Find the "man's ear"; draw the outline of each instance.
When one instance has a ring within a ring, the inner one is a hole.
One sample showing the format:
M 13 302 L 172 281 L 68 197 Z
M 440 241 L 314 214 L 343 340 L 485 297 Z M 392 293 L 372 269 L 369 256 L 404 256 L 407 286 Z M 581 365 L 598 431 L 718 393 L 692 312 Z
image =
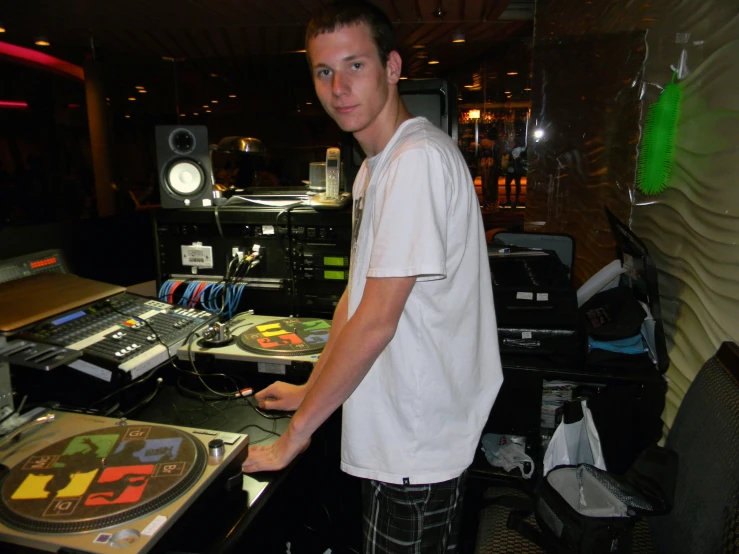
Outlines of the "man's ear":
M 397 51 L 391 51 L 388 57 L 387 61 L 386 68 L 388 83 L 393 85 L 397 83 L 401 75 L 402 65 L 402 59 Z

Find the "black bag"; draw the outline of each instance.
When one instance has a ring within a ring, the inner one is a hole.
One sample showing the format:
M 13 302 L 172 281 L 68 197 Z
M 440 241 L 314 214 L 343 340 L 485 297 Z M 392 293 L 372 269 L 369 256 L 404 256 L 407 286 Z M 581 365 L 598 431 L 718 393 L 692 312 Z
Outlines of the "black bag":
M 639 517 L 665 514 L 671 509 L 677 472 L 677 455 L 669 449 L 653 446 L 644 451 L 625 475 L 617 476 L 587 464 L 558 467 L 547 473 L 535 502 L 535 515 L 539 530 L 522 520 L 531 513 L 523 510 L 512 511 L 507 525 L 549 552 L 576 554 L 616 553 L 627 554 L 631 552 L 633 528 Z

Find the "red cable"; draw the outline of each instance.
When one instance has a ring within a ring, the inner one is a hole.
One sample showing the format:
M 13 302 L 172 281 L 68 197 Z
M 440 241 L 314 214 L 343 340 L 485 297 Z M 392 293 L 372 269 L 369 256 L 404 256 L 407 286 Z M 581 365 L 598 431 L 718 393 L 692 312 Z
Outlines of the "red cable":
M 175 283 L 170 290 L 169 295 L 169 302 L 170 304 L 174 304 L 173 296 L 175 291 L 175 290 L 184 282 L 180 281 L 175 282 Z

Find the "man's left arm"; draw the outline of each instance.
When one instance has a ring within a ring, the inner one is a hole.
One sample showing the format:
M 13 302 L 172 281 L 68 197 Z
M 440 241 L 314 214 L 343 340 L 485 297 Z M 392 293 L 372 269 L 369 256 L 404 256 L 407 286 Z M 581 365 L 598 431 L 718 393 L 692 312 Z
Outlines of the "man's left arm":
M 287 430 L 275 443 L 269 446 L 251 448 L 248 459 L 242 464 L 246 473 L 283 469 L 307 446 L 313 433 L 353 392 L 368 372 L 377 358 L 393 338 L 406 302 L 416 281 L 416 276 L 400 277 L 368 278 L 359 306 L 343 327 L 317 381 L 308 393 L 300 407 L 293 417 Z

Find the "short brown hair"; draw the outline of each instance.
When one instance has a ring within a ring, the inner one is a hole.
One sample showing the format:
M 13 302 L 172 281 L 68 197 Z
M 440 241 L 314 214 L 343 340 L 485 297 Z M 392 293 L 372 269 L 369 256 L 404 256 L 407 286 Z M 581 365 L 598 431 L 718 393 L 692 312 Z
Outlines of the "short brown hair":
M 364 23 L 368 26 L 378 51 L 381 62 L 385 67 L 390 53 L 395 49 L 392 25 L 386 14 L 372 3 L 361 0 L 338 0 L 325 6 L 312 18 L 307 27 L 305 38 L 305 47 L 307 53 L 309 40 L 323 33 L 330 33 L 347 26 Z

